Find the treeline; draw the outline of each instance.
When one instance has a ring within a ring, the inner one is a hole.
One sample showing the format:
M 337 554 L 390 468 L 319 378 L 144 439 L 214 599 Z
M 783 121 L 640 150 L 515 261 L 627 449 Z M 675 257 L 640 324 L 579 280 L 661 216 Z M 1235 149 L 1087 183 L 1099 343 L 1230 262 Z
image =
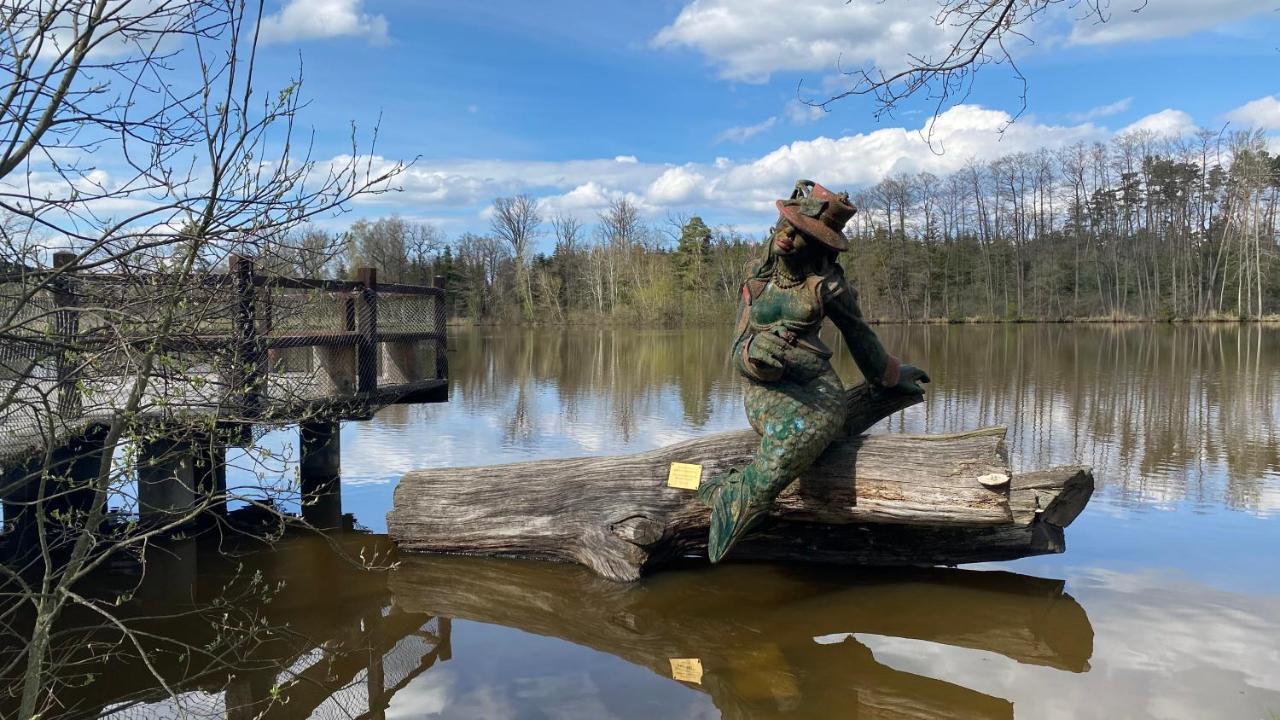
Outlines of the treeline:
M 1058 150 L 1011 154 L 990 162 L 972 161 L 962 170 L 940 179 L 928 173 L 890 177 L 856 196 L 861 212 L 847 228 L 855 240 L 843 263 L 858 287 L 869 315 L 897 319 L 943 318 L 1032 319 L 1103 318 L 1187 319 L 1258 318 L 1280 312 L 1280 257 L 1277 252 L 1277 201 L 1280 197 L 1280 158 L 1269 154 L 1261 132 L 1241 132 L 1225 136 L 1204 132 L 1173 139 L 1140 132 L 1119 136 L 1108 144 L 1077 144 Z
M 928 173 L 894 175 L 854 195 L 860 212 L 846 229 L 853 246 L 840 260 L 860 293 L 865 315 L 882 320 L 1157 319 L 1259 318 L 1280 313 L 1280 254 L 1277 250 L 1277 202 L 1280 198 L 1280 158 L 1270 153 L 1260 132 L 1202 133 L 1174 138 L 1132 132 L 1110 141 L 971 161 L 961 170 L 941 178 Z M 465 233 L 449 241 L 434 227 L 394 218 L 359 222 L 337 237 L 306 230 L 288 248 L 283 264 L 305 273 L 346 273 L 361 265 L 377 266 L 385 279 L 428 283 L 433 275 L 447 276 L 454 318 L 480 322 L 620 322 L 674 324 L 722 320 L 730 315 L 747 262 L 763 253 L 764 233 L 749 239 L 728 227 L 710 227 L 697 216 L 670 216 L 658 224 L 647 222 L 635 204 L 619 198 L 588 224 L 570 216 L 545 217 L 533 197 L 519 196 L 495 199 L 488 233 Z M 543 236 L 555 241 L 550 254 L 532 252 Z
M 758 240 L 750 241 L 729 227 L 710 228 L 697 216 L 669 216 L 663 224 L 646 223 L 637 205 L 624 198 L 611 203 L 590 226 L 568 214 L 544 218 L 535 199 L 523 195 L 494 200 L 490 233 L 464 233 L 449 241 L 433 226 L 393 217 L 355 223 L 348 231 L 335 235 L 307 227 L 272 247 L 264 266 L 270 271 L 314 277 L 351 275 L 360 266 L 377 267 L 382 280 L 429 284 L 434 276 L 446 277 L 453 319 L 475 322 L 564 323 L 611 321 L 661 325 L 715 321 L 731 315 L 745 264 L 762 250 Z M 555 241 L 552 253 L 533 253 L 533 245 L 546 234 Z

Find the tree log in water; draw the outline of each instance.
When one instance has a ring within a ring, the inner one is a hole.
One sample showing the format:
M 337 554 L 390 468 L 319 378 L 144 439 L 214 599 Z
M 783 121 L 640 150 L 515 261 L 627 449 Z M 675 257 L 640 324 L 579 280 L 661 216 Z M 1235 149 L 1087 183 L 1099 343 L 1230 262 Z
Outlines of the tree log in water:
M 918 396 L 876 397 L 862 384 L 849 391 L 849 437 L 836 440 L 811 468 L 780 495 L 766 523 L 736 544 L 730 559 L 882 565 L 952 565 L 1064 551 L 1063 529 L 1081 512 L 1093 491 L 1091 470 L 1074 466 L 1013 475 L 1004 444 L 1005 428 L 990 428 L 952 435 L 860 435 L 879 420 L 921 400 Z M 760 440 L 751 429 L 717 434 L 634 455 L 563 459 L 480 467 L 415 470 L 401 478 L 387 519 L 389 535 L 403 550 L 532 558 L 580 563 L 611 580 L 633 581 L 650 568 L 704 554 L 710 514 L 691 491 L 667 487 L 671 462 L 701 465 L 704 477 L 746 464 Z

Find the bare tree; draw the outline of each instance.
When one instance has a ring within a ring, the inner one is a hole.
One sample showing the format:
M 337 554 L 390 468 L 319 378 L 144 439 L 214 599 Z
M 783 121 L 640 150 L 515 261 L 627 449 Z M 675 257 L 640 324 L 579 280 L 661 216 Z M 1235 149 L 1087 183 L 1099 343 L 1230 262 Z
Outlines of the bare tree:
M 527 322 L 533 319 L 533 303 L 528 268 L 532 244 L 539 234 L 542 218 L 535 199 L 525 193 L 514 197 L 501 197 L 494 200 L 490 226 L 495 236 L 510 247 L 516 264 L 517 291 L 521 299 L 522 315 Z
M 293 133 L 301 98 L 297 80 L 278 92 L 262 93 L 253 75 L 261 4 L 247 10 L 239 0 L 31 0 L 6 3 L 0 65 L 8 71 L 0 85 L 0 217 L 6 218 L 0 273 L 0 345 L 8 350 L 0 407 L 6 452 L 23 443 L 39 451 L 21 462 L 5 459 L 6 505 L 33 517 L 34 544 L 22 565 L 4 568 L 0 631 L 27 651 L 7 658 L 0 675 L 15 678 L 21 718 L 42 717 L 57 700 L 61 673 L 82 649 L 58 643 L 58 621 L 71 606 L 92 615 L 141 652 L 143 637 L 115 612 L 115 601 L 85 594 L 80 583 L 120 554 L 143 558 L 141 550 L 229 500 L 227 492 L 200 492 L 193 503 L 145 522 L 116 522 L 107 515 L 108 498 L 137 502 L 136 471 L 177 461 L 164 447 L 176 441 L 218 443 L 215 425 L 201 418 L 235 419 L 244 406 L 226 400 L 256 391 L 243 381 L 245 368 L 197 351 L 200 332 L 222 326 L 238 311 L 227 286 L 202 282 L 200 269 L 225 265 L 230 255 L 253 256 L 288 238 L 296 225 L 336 209 L 356 195 L 383 191 L 401 166 L 375 169 L 352 137 L 345 161 L 318 162 Z M 75 435 L 93 426 L 95 452 L 78 455 Z

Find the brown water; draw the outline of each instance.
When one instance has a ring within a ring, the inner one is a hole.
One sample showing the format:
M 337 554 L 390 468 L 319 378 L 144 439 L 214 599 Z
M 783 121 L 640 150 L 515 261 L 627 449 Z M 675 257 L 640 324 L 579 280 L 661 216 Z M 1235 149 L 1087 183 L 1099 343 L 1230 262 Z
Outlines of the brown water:
M 608 584 L 575 567 L 480 559 L 409 557 L 390 574 L 359 573 L 333 557 L 322 543 L 299 541 L 251 562 L 268 582 L 287 579 L 282 596 L 264 608 L 245 602 L 234 606 L 273 629 L 268 640 L 233 653 L 242 670 L 175 659 L 164 666 L 175 701 L 125 651 L 103 672 L 114 680 L 65 696 L 84 716 L 115 710 L 115 717 L 254 717 L 519 718 L 1278 718 L 1280 710 L 1280 329 L 1256 326 L 1115 326 L 881 326 L 886 345 L 929 370 L 935 380 L 926 401 L 877 430 L 943 432 L 1006 423 L 1015 469 L 1079 462 L 1093 465 L 1100 490 L 1068 533 L 1066 554 L 956 570 L 871 573 L 854 569 L 740 566 L 662 573 L 630 587 Z M 575 331 L 471 331 L 452 338 L 450 405 L 393 408 L 343 429 L 344 507 L 375 533 L 382 531 L 395 479 L 410 468 L 636 451 L 744 424 L 739 385 L 725 364 L 726 331 Z M 151 613 L 223 592 L 234 564 L 191 547 L 199 565 L 171 571 L 164 591 L 139 604 Z M 234 643 L 190 618 L 163 630 L 212 647 Z M 857 373 L 842 355 L 837 367 L 848 380 Z

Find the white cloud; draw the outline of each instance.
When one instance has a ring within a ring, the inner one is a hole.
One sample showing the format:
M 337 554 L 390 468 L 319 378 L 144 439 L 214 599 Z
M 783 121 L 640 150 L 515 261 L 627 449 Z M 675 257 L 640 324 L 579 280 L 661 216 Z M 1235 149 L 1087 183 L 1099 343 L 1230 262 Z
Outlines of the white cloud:
M 382 43 L 388 40 L 388 23 L 384 16 L 363 13 L 363 0 L 289 0 L 280 11 L 263 17 L 261 24 L 261 37 L 264 43 L 351 36 L 364 38 L 373 43 Z
M 1272 0 L 1159 0 L 1118 0 L 1110 4 L 1105 24 L 1086 17 L 1075 25 L 1069 40 L 1077 44 L 1098 44 L 1140 41 L 1182 36 L 1209 29 L 1264 13 L 1275 13 L 1276 3 Z
M 687 48 L 698 52 L 716 67 L 723 79 L 763 83 L 775 72 L 810 71 L 829 73 L 837 68 L 856 69 L 868 62 L 889 68 L 904 67 L 910 56 L 938 56 L 958 31 L 957 23 L 936 23 L 937 0 L 856 1 L 796 4 L 791 0 L 692 0 L 651 41 L 659 48 Z M 1020 28 L 1033 39 L 1062 38 L 1073 44 L 1106 44 L 1182 36 L 1277 10 L 1273 0 L 1117 0 L 1106 5 L 1106 22 L 1101 22 L 1082 5 L 1060 8 Z M 846 79 L 837 74 L 827 80 Z
M 827 110 L 821 107 L 804 103 L 797 100 L 792 100 L 786 105 L 785 112 L 788 120 L 795 125 L 802 125 L 817 121 L 827 114 Z
M 647 212 L 659 215 L 669 209 L 694 208 L 739 222 L 760 217 L 762 224 L 774 201 L 799 177 L 815 177 L 834 187 L 856 189 L 898 172 L 928 171 L 940 175 L 959 169 L 972 157 L 990 159 L 1014 152 L 1056 147 L 1079 141 L 1105 140 L 1111 133 L 1091 123 L 1062 126 L 1038 123 L 1028 119 L 1007 127 L 1009 114 L 973 105 L 960 105 L 936 117 L 927 140 L 923 128 L 893 127 L 835 137 L 821 136 L 784 145 L 759 157 L 737 160 L 721 157 L 706 163 L 663 164 L 641 162 L 629 156 L 556 162 L 483 160 L 425 161 L 408 169 L 395 183 L 404 191 L 363 199 L 364 203 L 395 204 L 421 213 L 449 209 L 477 214 L 496 197 L 524 192 L 537 196 L 547 212 L 569 212 L 588 220 L 615 199 L 627 197 Z M 391 163 L 385 158 L 373 158 L 370 162 L 375 172 Z
M 1068 115 L 1069 119 L 1075 122 L 1083 122 L 1104 117 L 1108 117 L 1114 115 L 1127 111 L 1130 107 L 1132 102 L 1132 97 L 1126 97 L 1111 103 L 1095 107 L 1080 113 L 1072 113 Z
M 1275 96 L 1266 96 L 1249 102 L 1227 113 L 1225 117 L 1232 122 L 1251 128 L 1260 128 L 1264 130 L 1275 130 L 1280 129 L 1280 100 Z
M 1180 110 L 1166 109 L 1156 113 L 1150 114 L 1123 128 L 1117 134 L 1146 131 L 1161 136 L 1178 136 L 1194 131 L 1198 126 L 1188 113 Z
M 815 3 L 799 6 L 790 0 L 695 0 L 683 8 L 675 20 L 656 35 L 652 43 L 658 47 L 688 47 L 700 52 L 720 68 L 720 74 L 727 79 L 755 82 L 766 81 L 772 72 L 792 70 L 834 69 L 840 61 L 858 64 L 869 60 L 882 63 L 900 62 L 910 50 L 921 54 L 942 46 L 950 29 L 936 25 L 931 18 L 936 10 L 935 0 L 897 0 L 893 2 Z
M 770 129 L 776 125 L 778 120 L 777 116 L 771 116 L 764 121 L 750 126 L 743 126 L 731 127 L 721 132 L 717 137 L 717 142 L 731 141 L 732 142 L 742 142 L 761 133 Z

